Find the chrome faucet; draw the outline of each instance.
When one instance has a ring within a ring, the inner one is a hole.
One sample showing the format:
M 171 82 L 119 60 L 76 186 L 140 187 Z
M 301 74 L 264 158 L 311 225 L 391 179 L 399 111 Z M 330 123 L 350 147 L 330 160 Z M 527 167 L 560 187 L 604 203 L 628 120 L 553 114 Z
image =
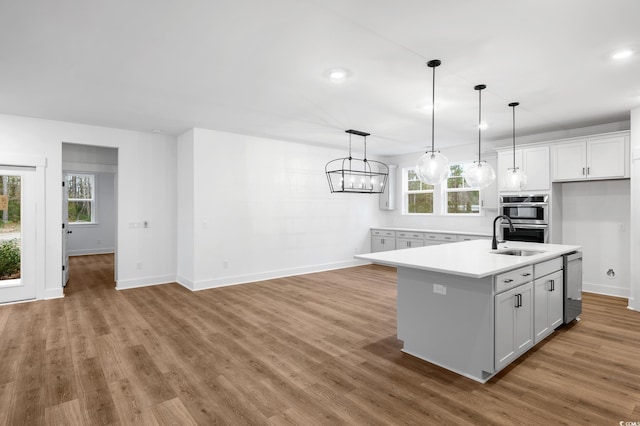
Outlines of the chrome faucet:
M 493 224 L 493 230 L 492 249 L 496 251 L 498 245 L 498 241 L 496 235 L 496 228 L 495 230 L 497 220 L 500 219 L 505 219 L 509 222 L 510 231 L 513 232 L 515 231 L 513 224 L 511 220 L 508 216 L 504 215 L 499 215 L 494 219 Z

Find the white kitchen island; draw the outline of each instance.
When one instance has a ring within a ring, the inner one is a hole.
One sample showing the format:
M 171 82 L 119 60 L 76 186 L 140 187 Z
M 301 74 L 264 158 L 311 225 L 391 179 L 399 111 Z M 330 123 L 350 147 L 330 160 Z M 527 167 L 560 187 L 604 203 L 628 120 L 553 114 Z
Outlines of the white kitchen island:
M 355 257 L 379 264 L 396 267 L 398 275 L 397 305 L 398 327 L 397 335 L 404 343 L 402 351 L 483 383 L 550 333 L 562 322 L 562 255 L 579 250 L 580 246 L 513 242 L 499 244 L 498 252 L 510 249 L 521 249 L 541 252 L 527 256 L 497 254 L 487 239 L 448 244 L 360 255 Z

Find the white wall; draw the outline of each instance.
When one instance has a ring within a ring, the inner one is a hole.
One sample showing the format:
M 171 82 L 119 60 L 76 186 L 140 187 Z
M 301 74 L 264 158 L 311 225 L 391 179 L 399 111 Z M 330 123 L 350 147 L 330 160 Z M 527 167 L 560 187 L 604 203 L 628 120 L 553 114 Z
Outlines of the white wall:
M 62 297 L 61 273 L 62 173 L 62 142 L 119 148 L 118 183 L 118 227 L 117 231 L 118 251 L 117 287 L 121 288 L 173 281 L 175 277 L 176 263 L 176 160 L 176 139 L 169 136 L 15 116 L 0 115 L 0 163 L 4 154 L 32 156 L 36 155 L 45 157 L 47 161 L 45 177 L 45 232 L 46 270 L 42 277 L 44 294 L 38 294 L 38 298 Z M 148 229 L 132 228 L 129 224 L 135 224 L 148 219 L 152 226 Z
M 194 128 L 193 137 L 187 134 L 179 138 L 179 166 L 180 188 L 190 179 L 194 185 L 193 222 L 193 275 L 189 280 L 189 265 L 180 259 L 178 273 L 182 284 L 193 289 L 199 289 L 361 264 L 352 258 L 355 253 L 368 252 L 370 247 L 370 227 L 382 225 L 382 216 L 378 207 L 378 196 L 366 194 L 330 194 L 324 170 L 325 162 L 346 155 L 348 149 L 340 150 Z M 191 215 L 189 203 L 180 202 L 178 216 L 182 218 Z M 193 161 L 192 179 L 185 169 Z M 185 244 L 181 237 L 180 252 Z
M 630 215 L 630 180 L 610 180 L 608 181 L 576 182 L 562 184 L 562 241 L 568 244 L 574 244 L 582 246 L 584 260 L 583 265 L 583 290 L 598 293 L 628 298 L 630 286 L 630 258 L 629 253 L 631 220 Z M 614 278 L 607 277 L 607 272 L 610 268 L 616 273 Z
M 637 260 L 640 259 L 640 107 L 631 111 L 631 133 L 630 142 L 632 163 L 631 174 L 631 229 L 630 254 L 633 261 L 631 265 L 630 277 L 631 283 L 630 287 L 629 308 L 640 312 L 640 262 Z

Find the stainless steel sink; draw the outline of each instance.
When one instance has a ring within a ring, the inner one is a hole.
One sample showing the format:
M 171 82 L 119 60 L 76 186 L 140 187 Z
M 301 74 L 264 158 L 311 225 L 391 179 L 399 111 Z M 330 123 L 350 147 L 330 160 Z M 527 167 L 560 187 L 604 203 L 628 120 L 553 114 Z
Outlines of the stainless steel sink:
M 538 254 L 544 253 L 544 251 L 533 250 L 515 249 L 504 249 L 506 250 L 502 250 L 491 252 L 493 254 L 507 255 L 514 256 L 530 256 Z

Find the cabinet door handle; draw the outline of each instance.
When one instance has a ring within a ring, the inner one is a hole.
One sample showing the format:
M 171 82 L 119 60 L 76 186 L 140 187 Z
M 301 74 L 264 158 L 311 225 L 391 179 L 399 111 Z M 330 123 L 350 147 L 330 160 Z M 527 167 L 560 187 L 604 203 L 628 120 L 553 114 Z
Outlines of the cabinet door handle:
M 505 278 L 504 283 L 509 283 L 513 282 L 513 279 L 506 279 Z
M 551 286 L 550 291 L 554 291 L 555 289 L 555 282 L 554 280 L 550 280 L 550 282 Z
M 582 175 L 586 175 L 585 170 L 586 172 L 586 168 L 584 166 L 582 169 Z
M 587 175 L 591 174 L 590 173 L 590 167 L 587 167 Z
M 522 295 L 520 294 L 515 294 L 516 302 L 515 308 L 518 308 L 522 306 Z

